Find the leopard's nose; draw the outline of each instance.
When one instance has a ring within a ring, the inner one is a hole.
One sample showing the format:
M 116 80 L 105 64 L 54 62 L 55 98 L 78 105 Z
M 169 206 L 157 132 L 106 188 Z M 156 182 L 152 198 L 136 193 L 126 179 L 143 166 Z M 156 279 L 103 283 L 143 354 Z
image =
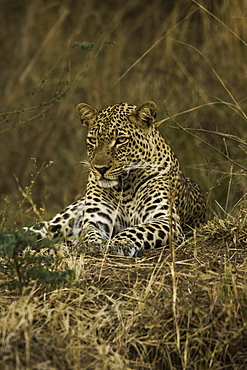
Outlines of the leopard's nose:
M 94 167 L 96 171 L 97 170 L 103 177 L 104 175 L 110 168 L 110 166 L 106 167 L 108 166 L 103 166 L 101 167 Z

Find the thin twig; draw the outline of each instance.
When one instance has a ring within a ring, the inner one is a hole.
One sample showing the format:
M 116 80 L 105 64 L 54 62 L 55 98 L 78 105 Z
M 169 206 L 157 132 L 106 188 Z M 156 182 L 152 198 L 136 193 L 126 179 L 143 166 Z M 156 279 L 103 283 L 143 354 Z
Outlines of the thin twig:
M 169 113 L 167 109 L 166 110 L 167 114 L 172 121 L 174 123 L 182 130 L 184 131 L 193 137 L 199 140 L 206 145 L 220 154 L 229 161 L 238 167 L 245 171 L 247 171 L 247 168 L 238 163 L 231 158 L 226 154 L 209 143 L 198 136 L 194 134 L 191 133 L 190 130 L 184 127 L 177 122 Z
M 209 106 L 221 104 L 226 105 L 232 109 L 243 119 L 245 119 L 244 118 L 240 112 L 238 110 L 234 109 L 234 104 L 220 100 L 221 101 L 211 102 L 210 102 L 196 106 L 178 113 L 174 114 L 173 113 L 173 117 L 178 117 L 184 114 L 189 113 L 190 113 L 199 109 Z M 155 125 L 158 127 L 163 123 L 169 120 L 171 118 L 169 118 L 169 117 L 156 122 Z

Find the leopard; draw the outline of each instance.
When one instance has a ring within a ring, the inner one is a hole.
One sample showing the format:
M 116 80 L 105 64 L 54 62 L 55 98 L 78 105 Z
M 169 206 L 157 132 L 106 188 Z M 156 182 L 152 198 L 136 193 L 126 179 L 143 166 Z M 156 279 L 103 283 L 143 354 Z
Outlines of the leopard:
M 76 111 L 83 126 L 87 127 L 86 142 L 89 172 L 85 196 L 71 204 L 50 220 L 41 223 L 30 228 L 33 232 L 39 233 L 41 238 L 51 238 L 62 237 L 65 243 L 80 250 L 131 257 L 136 256 L 139 252 L 156 248 L 165 248 L 171 245 L 178 246 L 184 243 L 186 232 L 199 226 L 205 220 L 206 204 L 205 197 L 199 185 L 183 173 L 180 163 L 170 146 L 161 134 L 155 121 L 157 107 L 153 101 L 147 101 L 139 105 L 133 105 L 126 102 L 110 105 L 100 111 L 85 103 L 81 103 L 76 106 Z

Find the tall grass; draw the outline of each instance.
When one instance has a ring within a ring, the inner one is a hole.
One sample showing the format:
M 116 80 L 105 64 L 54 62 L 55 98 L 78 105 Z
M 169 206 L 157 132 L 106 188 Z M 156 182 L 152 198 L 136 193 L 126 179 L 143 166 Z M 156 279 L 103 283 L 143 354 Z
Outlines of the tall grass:
M 148 4 L 138 0 L 124 2 L 74 1 L 47 2 L 43 0 L 31 1 L 1 1 L 0 30 L 2 57 L 0 61 L 1 74 L 1 148 L 2 156 L 0 189 L 2 207 L 7 196 L 9 204 L 8 209 L 16 213 L 21 196 L 15 179 L 17 178 L 21 187 L 28 186 L 43 164 L 52 161 L 52 165 L 40 173 L 31 191 L 36 204 L 51 215 L 83 193 L 85 188 L 86 174 L 80 162 L 85 155 L 84 130 L 80 125 L 75 113 L 75 105 L 80 102 L 87 102 L 98 108 L 121 101 L 138 104 L 146 100 L 154 100 L 158 105 L 158 121 L 167 118 L 167 110 L 184 127 L 206 130 L 210 132 L 197 132 L 201 138 L 243 166 L 246 159 L 246 148 L 244 144 L 246 121 L 246 90 L 247 30 L 246 23 L 247 5 L 240 0 L 226 1 L 189 1 L 166 2 L 155 0 Z M 159 127 L 177 154 L 186 173 L 196 180 L 208 194 L 209 214 L 221 212 L 215 200 L 230 212 L 241 198 L 245 199 L 247 173 L 186 132 L 179 130 L 172 120 L 167 120 Z M 218 132 L 237 136 L 242 142 L 238 143 L 213 133 Z M 81 48 L 79 42 L 94 43 L 91 51 Z M 26 213 L 28 218 L 34 217 L 31 211 Z

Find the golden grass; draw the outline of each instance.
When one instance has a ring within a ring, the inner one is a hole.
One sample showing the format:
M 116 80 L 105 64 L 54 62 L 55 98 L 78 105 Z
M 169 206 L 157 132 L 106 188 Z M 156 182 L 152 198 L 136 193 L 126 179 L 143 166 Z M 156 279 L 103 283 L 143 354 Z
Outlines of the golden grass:
M 1 368 L 8 369 L 142 369 L 245 369 L 247 364 L 247 314 L 246 310 L 247 296 L 247 244 L 246 222 L 238 226 L 218 219 L 211 222 L 198 231 L 197 238 L 175 250 L 175 266 L 172 265 L 172 256 L 169 249 L 146 252 L 136 258 L 115 257 L 95 255 L 68 256 L 61 260 L 57 269 L 74 269 L 75 277 L 71 285 L 53 289 L 47 285 L 30 284 L 20 296 L 2 289 L 0 330 L 1 334 L 0 361 Z M 174 293 L 173 276 L 175 276 L 176 296 Z M 6 275 L 1 274 L 1 281 L 6 282 Z

